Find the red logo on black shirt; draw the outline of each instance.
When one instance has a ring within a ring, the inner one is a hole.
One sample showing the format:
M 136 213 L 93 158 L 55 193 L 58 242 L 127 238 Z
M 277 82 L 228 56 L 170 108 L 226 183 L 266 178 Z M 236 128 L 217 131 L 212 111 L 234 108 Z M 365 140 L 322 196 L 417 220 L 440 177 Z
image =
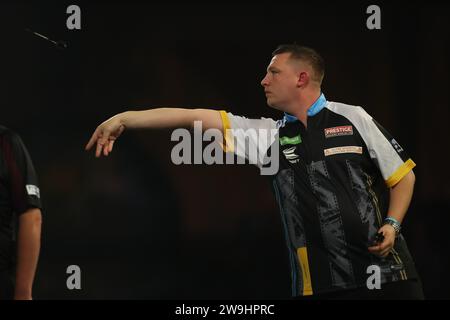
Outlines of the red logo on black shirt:
M 353 128 L 350 124 L 349 126 L 341 126 L 329 128 L 325 128 L 324 130 L 325 138 L 328 138 L 340 136 L 353 135 Z

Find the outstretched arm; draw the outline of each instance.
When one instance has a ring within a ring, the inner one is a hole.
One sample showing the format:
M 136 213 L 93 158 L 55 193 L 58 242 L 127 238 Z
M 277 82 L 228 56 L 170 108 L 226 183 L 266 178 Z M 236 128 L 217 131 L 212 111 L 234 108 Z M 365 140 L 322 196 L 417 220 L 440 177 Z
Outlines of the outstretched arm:
M 115 115 L 98 126 L 86 146 L 86 150 L 90 150 L 96 143 L 96 158 L 102 154 L 106 156 L 112 151 L 114 142 L 122 133 L 126 129 L 153 128 L 165 128 L 192 127 L 195 121 L 201 121 L 203 130 L 214 128 L 223 131 L 220 112 L 216 110 L 200 109 L 165 108 L 159 108 L 142 111 L 129 111 Z

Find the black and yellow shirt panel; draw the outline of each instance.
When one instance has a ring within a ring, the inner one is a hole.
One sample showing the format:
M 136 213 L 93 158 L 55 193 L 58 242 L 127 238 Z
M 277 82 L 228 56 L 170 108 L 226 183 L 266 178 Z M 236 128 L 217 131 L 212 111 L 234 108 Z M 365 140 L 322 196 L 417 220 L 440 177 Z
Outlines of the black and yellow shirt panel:
M 382 272 L 382 283 L 406 279 L 417 276 L 414 266 L 403 237 L 398 240 L 392 254 L 385 260 L 368 253 L 367 248 L 372 242 L 388 210 L 388 188 L 394 185 L 414 167 L 414 163 L 399 144 L 361 108 L 328 101 L 323 108 L 307 120 L 307 129 L 299 120 L 285 119 L 278 121 L 267 119 L 248 119 L 223 112 L 222 117 L 231 129 L 261 127 L 278 129 L 279 156 L 280 166 L 277 174 L 272 177 L 274 190 L 282 218 L 291 259 L 293 295 L 308 295 L 366 285 L 368 265 L 378 265 Z M 233 151 L 245 157 L 245 151 L 238 148 Z

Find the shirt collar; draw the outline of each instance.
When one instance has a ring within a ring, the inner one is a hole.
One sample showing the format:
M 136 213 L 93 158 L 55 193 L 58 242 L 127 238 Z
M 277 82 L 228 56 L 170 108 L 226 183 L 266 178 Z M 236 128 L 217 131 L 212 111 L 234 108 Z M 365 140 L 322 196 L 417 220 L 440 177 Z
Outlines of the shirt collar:
M 307 115 L 309 116 L 313 116 L 320 112 L 325 106 L 327 102 L 327 101 L 323 93 L 321 93 L 321 94 L 317 100 L 308 108 Z M 293 122 L 298 120 L 296 117 L 285 112 L 284 115 L 284 120 L 287 122 Z

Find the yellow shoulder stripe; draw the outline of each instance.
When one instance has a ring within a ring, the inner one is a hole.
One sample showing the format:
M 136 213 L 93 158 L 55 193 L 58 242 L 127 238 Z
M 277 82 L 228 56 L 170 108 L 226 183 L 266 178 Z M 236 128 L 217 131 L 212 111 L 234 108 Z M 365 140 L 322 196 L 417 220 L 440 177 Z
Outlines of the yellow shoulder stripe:
M 223 132 L 225 139 L 225 144 L 221 144 L 222 149 L 226 152 L 234 152 L 234 140 L 231 132 L 231 128 L 230 121 L 226 112 L 227 111 L 220 110 L 222 111 L 219 111 L 221 116 L 223 128 Z
M 390 188 L 392 187 L 400 181 L 407 173 L 413 169 L 416 165 L 412 159 L 408 159 L 405 163 L 398 168 L 386 181 L 386 185 Z

